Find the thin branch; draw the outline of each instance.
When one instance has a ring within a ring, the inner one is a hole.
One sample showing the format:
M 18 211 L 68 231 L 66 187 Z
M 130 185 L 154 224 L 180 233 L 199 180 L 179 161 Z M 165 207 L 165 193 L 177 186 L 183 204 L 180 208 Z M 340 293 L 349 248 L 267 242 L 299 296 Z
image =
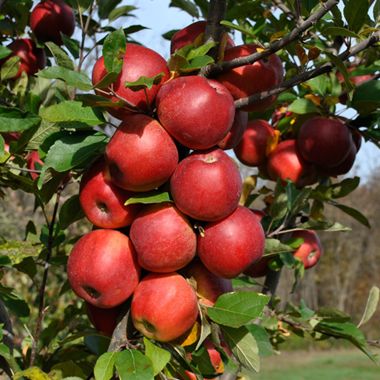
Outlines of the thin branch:
M 283 38 L 271 44 L 268 48 L 261 52 L 257 52 L 253 54 L 217 64 L 208 65 L 201 70 L 201 74 L 205 76 L 213 76 L 222 72 L 228 70 L 241 66 L 254 63 L 255 62 L 265 58 L 280 50 L 289 44 L 298 39 L 301 34 L 311 27 L 335 6 L 339 3 L 339 0 L 329 0 L 323 4 L 321 8 L 289 33 Z
M 94 8 L 94 1 L 92 1 L 90 6 L 89 13 L 87 17 L 86 23 L 84 26 L 83 19 L 83 15 L 80 9 L 80 6 L 78 5 L 80 24 L 81 22 L 82 36 L 81 36 L 80 53 L 79 62 L 77 70 L 79 73 L 81 70 L 81 68 L 84 61 L 84 51 L 86 36 L 89 28 L 93 10 Z
M 38 297 L 39 301 L 38 314 L 36 326 L 32 344 L 30 360 L 30 366 L 32 367 L 34 363 L 36 356 L 37 351 L 37 347 L 42 329 L 42 326 L 46 310 L 45 305 L 45 293 L 47 282 L 48 275 L 53 248 L 54 238 L 54 229 L 56 222 L 61 194 L 65 185 L 61 185 L 58 189 L 55 203 L 51 221 L 50 220 L 47 247 L 47 253 L 44 266 L 44 270 L 43 277 Z
M 234 102 L 237 109 L 248 105 L 271 96 L 276 95 L 289 89 L 301 83 L 318 76 L 330 72 L 335 66 L 333 62 L 328 62 L 317 68 L 304 72 L 285 81 L 278 86 L 270 90 L 255 94 L 248 97 L 239 99 Z M 344 61 L 362 51 L 380 41 L 380 31 L 377 31 L 370 37 L 342 53 L 337 58 Z

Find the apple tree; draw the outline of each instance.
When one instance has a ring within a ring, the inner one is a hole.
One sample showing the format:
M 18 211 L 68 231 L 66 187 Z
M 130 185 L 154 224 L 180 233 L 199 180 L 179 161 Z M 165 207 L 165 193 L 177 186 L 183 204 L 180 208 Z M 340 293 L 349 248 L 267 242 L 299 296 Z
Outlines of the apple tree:
M 303 273 L 324 258 L 318 231 L 347 231 L 347 227 L 325 216 L 325 210 L 333 206 L 370 228 L 363 212 L 345 205 L 344 198 L 359 186 L 360 177 L 347 178 L 363 140 L 379 145 L 380 1 L 356 0 L 288 0 L 258 1 L 195 0 L 171 1 L 169 5 L 189 14 L 194 22 L 178 30 L 169 30 L 161 37 L 171 41 L 166 60 L 151 46 L 141 46 L 135 33 L 147 27 L 132 17 L 136 8 L 121 0 L 0 0 L 1 19 L 0 26 L 0 195 L 6 203 L 11 192 L 29 194 L 36 218 L 26 223 L 24 238 L 0 241 L 0 261 L 2 272 L 0 315 L 2 327 L 0 349 L 1 377 L 20 379 L 165 379 L 254 378 L 260 367 L 260 356 L 272 353 L 292 334 L 317 340 L 338 339 L 348 341 L 375 360 L 360 326 L 369 320 L 377 307 L 379 288 L 372 287 L 361 322 L 357 323 L 342 310 L 311 310 L 305 303 L 284 305 L 275 293 L 284 266 L 294 272 L 294 288 L 302 285 Z M 238 162 L 253 168 L 249 176 L 241 179 Z

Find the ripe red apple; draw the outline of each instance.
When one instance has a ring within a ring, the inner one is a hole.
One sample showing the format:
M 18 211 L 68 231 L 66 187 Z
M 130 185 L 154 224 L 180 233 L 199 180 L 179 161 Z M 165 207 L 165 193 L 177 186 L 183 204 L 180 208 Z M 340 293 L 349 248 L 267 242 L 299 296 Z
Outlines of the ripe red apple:
M 168 80 L 170 75 L 168 67 L 164 58 L 154 51 L 146 47 L 131 43 L 127 43 L 126 50 L 123 60 L 123 65 L 122 70 L 113 84 L 106 88 L 101 87 L 101 90 L 108 92 L 111 90 L 116 94 L 108 95 L 98 91 L 100 95 L 110 98 L 114 103 L 124 99 L 133 106 L 138 108 L 143 112 L 150 111 L 153 107 L 154 101 L 161 84 Z M 135 91 L 124 86 L 126 82 L 135 82 L 142 76 L 149 77 L 153 77 L 161 73 L 163 73 L 160 83 L 154 85 L 149 89 Z M 104 63 L 104 58 L 102 57 L 95 63 L 92 74 L 92 83 L 95 85 L 105 77 L 107 73 Z M 117 118 L 123 120 L 125 115 L 132 113 L 127 106 L 123 108 L 109 108 L 108 111 Z
M 257 119 L 248 122 L 248 125 L 239 144 L 235 147 L 234 151 L 239 161 L 249 166 L 259 166 L 265 164 L 267 157 L 267 148 L 270 141 L 275 136 L 275 132 L 271 125 L 266 120 Z
M 207 306 L 213 306 L 219 296 L 225 293 L 233 291 L 232 284 L 231 280 L 220 277 L 214 274 L 207 269 L 200 260 L 196 259 L 191 262 L 183 271 L 186 278 L 193 278 L 196 282 L 196 289 L 198 297 L 200 297 L 200 303 Z
M 111 228 L 116 229 L 130 225 L 136 216 L 140 209 L 140 205 L 134 204 L 127 206 L 124 205 L 125 201 L 130 198 L 132 194 L 112 184 L 105 164 L 104 160 L 99 160 L 92 165 L 85 173 L 82 178 L 80 186 L 79 198 L 81 206 L 86 216 L 91 223 L 101 228 Z
M 155 189 L 167 181 L 175 170 L 178 162 L 178 152 L 175 144 L 173 140 L 161 125 L 155 120 L 148 116 L 141 114 L 128 115 L 120 125 L 108 144 L 106 148 L 106 157 L 112 182 L 117 186 L 127 190 L 140 192 Z
M 61 33 L 69 37 L 73 34 L 75 27 L 75 18 L 73 10 L 64 0 L 46 0 L 38 3 L 31 12 L 30 19 L 30 26 L 37 39 L 42 42 L 51 41 L 59 45 L 63 44 L 62 40 Z
M 186 76 L 176 78 L 164 84 L 158 92 L 156 101 L 158 118 L 165 129 L 178 141 L 183 145 L 193 149 L 208 149 L 215 145 L 226 136 L 232 125 L 235 114 L 235 108 L 232 96 L 224 86 L 213 80 L 209 80 L 200 76 Z
M 171 203 L 161 203 L 152 205 L 145 208 L 140 212 L 132 224 L 130 231 L 130 237 L 136 250 L 139 265 L 143 268 L 153 272 L 162 273 L 172 272 L 182 268 L 188 264 L 193 258 L 196 252 L 196 235 L 191 225 L 185 216 Z
M 289 180 L 293 181 L 297 187 L 300 187 L 310 185 L 316 182 L 317 177 L 315 167 L 304 160 L 300 154 L 297 148 L 296 140 L 292 139 L 280 142 L 274 150 L 269 154 L 266 168 L 270 178 L 275 181 L 279 178 L 284 181 Z
M 232 278 L 243 272 L 254 262 L 258 260 L 262 257 L 264 251 L 265 237 L 263 229 L 257 217 L 246 207 L 239 206 L 233 213 L 220 221 L 209 223 L 204 227 L 204 236 L 198 236 L 197 252 L 204 265 L 214 274 L 226 278 Z
M 219 148 L 225 150 L 234 149 L 238 145 L 242 138 L 243 134 L 247 127 L 248 123 L 248 113 L 240 110 L 236 110 L 234 120 L 231 128 L 225 137 L 217 144 Z
M 291 236 L 293 238 L 302 238 L 304 241 L 297 250 L 293 253 L 294 257 L 299 258 L 303 263 L 306 270 L 316 265 L 320 258 L 323 252 L 323 249 L 319 238 L 315 231 L 309 230 L 294 231 Z
M 8 47 L 12 51 L 11 56 L 18 56 L 20 59 L 20 64 L 19 69 L 14 79 L 20 78 L 22 72 L 25 72 L 28 76 L 37 73 L 41 69 L 43 69 L 46 65 L 46 57 L 45 53 L 43 49 L 37 48 L 33 40 L 26 38 L 18 39 L 9 44 Z M 6 60 L 10 57 L 8 57 L 0 62 L 4 63 Z
M 167 342 L 178 338 L 190 329 L 196 321 L 198 314 L 197 298 L 194 290 L 181 275 L 175 272 L 171 273 L 161 274 L 152 273 L 143 278 L 137 287 L 132 298 L 131 309 L 131 316 L 135 327 L 145 336 L 161 342 Z
M 227 71 L 221 74 L 217 77 L 218 81 L 225 85 L 235 99 L 247 97 L 253 94 L 268 90 L 281 83 L 283 76 L 283 70 L 281 60 L 277 55 L 273 54 L 266 59 L 260 60 L 252 64 L 241 66 Z M 233 47 L 225 51 L 224 61 L 229 61 L 233 59 L 250 55 L 256 52 L 261 47 L 255 44 L 246 44 Z M 272 97 L 259 101 L 254 104 L 241 108 L 246 111 L 263 111 L 269 107 L 275 101 L 276 97 Z
M 130 297 L 138 284 L 140 272 L 140 268 L 137 262 L 135 252 L 130 239 L 119 231 L 107 229 L 99 229 L 91 232 L 83 236 L 74 246 L 68 259 L 67 268 L 68 279 L 73 290 L 77 295 L 93 305 L 102 308 L 111 308 L 121 304 Z
M 34 151 L 29 152 L 26 158 L 27 162 L 27 168 L 31 170 L 40 170 L 44 163 L 40 158 L 39 154 L 37 150 L 32 150 Z M 39 177 L 39 173 L 35 172 L 30 172 L 30 175 L 33 180 L 35 180 Z
M 87 302 L 85 303 L 88 317 L 90 321 L 97 331 L 104 335 L 111 337 L 117 325 L 122 309 L 120 306 L 115 307 L 107 309 L 99 308 Z
M 338 165 L 343 162 L 348 155 L 352 144 L 352 137 L 350 131 L 346 125 L 341 119 L 316 116 L 303 123 L 299 131 L 297 139 L 297 146 L 300 153 L 305 160 L 320 166 L 327 167 L 333 167 Z
M 241 192 L 242 186 L 240 174 L 238 168 L 229 156 L 220 149 L 214 149 L 202 152 L 194 152 L 189 156 L 180 162 L 171 178 L 170 187 L 172 196 L 177 207 L 185 214 L 195 219 L 206 221 L 213 221 L 220 220 L 234 211 L 238 204 Z
M 207 22 L 203 20 L 204 21 L 199 21 L 195 22 L 176 32 L 172 37 L 171 42 L 171 46 L 170 50 L 172 54 L 177 50 L 187 45 L 193 44 L 200 45 L 202 44 L 205 30 Z M 232 47 L 235 45 L 233 41 L 229 35 L 227 38 L 226 46 L 227 48 Z

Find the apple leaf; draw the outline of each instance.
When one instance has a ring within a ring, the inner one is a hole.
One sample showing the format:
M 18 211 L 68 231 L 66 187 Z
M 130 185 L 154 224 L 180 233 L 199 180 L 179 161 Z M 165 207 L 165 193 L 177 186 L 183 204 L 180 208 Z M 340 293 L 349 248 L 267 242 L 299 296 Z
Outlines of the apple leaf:
M 255 29 L 251 27 L 247 26 L 250 24 L 245 24 L 241 25 L 235 24 L 227 20 L 223 20 L 219 23 L 224 26 L 225 26 L 230 29 L 237 30 L 242 33 L 249 36 L 256 38 L 257 33 L 261 31 L 265 26 L 264 22 L 261 26 Z
M 72 56 L 76 59 L 78 59 L 80 54 L 80 50 L 79 41 L 75 40 L 77 39 L 72 39 L 63 34 L 61 36 L 65 47 L 68 49 Z
M 153 380 L 154 376 L 152 364 L 149 358 L 147 357 L 139 351 L 130 349 L 125 350 L 117 353 L 116 356 L 115 364 L 120 380 Z
M 98 14 L 101 19 L 105 19 L 108 18 L 109 13 L 113 10 L 120 4 L 122 0 L 99 0 L 97 1 L 98 5 Z
M 294 250 L 291 246 L 283 243 L 280 240 L 271 238 L 267 238 L 265 241 L 265 246 L 264 255 L 267 256 L 271 256 L 276 255 L 280 253 L 284 253 L 291 252 Z
M 288 108 L 289 111 L 298 114 L 319 113 L 319 109 L 318 108 L 314 103 L 309 100 L 304 98 L 299 98 L 301 99 L 297 99 L 290 104 Z
M 198 47 L 191 49 L 188 53 L 186 57 L 188 61 L 190 61 L 198 57 L 205 56 L 212 48 L 216 46 L 216 43 L 214 42 L 209 42 L 207 43 L 202 45 Z
M 145 355 L 150 359 L 152 363 L 154 376 L 155 376 L 162 371 L 170 360 L 171 356 L 170 352 L 154 344 L 148 339 L 144 337 Z
M 0 285 L 0 297 L 2 301 L 8 309 L 18 317 L 28 317 L 30 313 L 30 310 L 28 304 L 23 300 L 19 298 L 19 296 L 14 293 L 12 288 L 9 288 L 2 285 Z
M 259 351 L 257 343 L 255 338 L 245 326 L 240 327 L 241 328 L 222 327 L 223 335 L 228 345 L 239 362 L 244 368 L 257 372 L 260 370 L 260 362 Z
M 51 380 L 51 378 L 47 373 L 43 372 L 40 368 L 34 366 L 25 370 L 16 372 L 12 378 L 15 380 L 25 379 L 23 378 L 38 380 Z
M 104 64 L 106 69 L 108 73 L 120 73 L 123 65 L 123 60 L 126 50 L 126 40 L 124 32 L 121 28 L 111 33 L 106 37 L 104 42 L 103 49 Z
M 169 7 L 175 7 L 180 9 L 186 12 L 191 16 L 195 18 L 199 18 L 199 14 L 197 6 L 190 1 L 188 0 L 172 0 L 170 3 Z
M 339 209 L 349 215 L 357 221 L 365 226 L 369 228 L 371 227 L 369 222 L 367 218 L 359 211 L 351 207 L 335 202 L 330 202 L 330 204 L 331 204 Z
M 193 59 L 188 63 L 181 67 L 180 70 L 181 72 L 186 73 L 198 70 L 205 66 L 210 65 L 208 64 L 214 63 L 214 59 L 207 55 L 203 55 L 205 56 L 200 56 Z
M 71 197 L 65 201 L 61 207 L 59 214 L 59 224 L 61 229 L 63 230 L 73 223 L 81 219 L 85 216 L 79 201 L 79 195 L 77 194 Z
M 377 286 L 373 286 L 370 291 L 365 310 L 361 319 L 357 327 L 359 327 L 364 324 L 368 322 L 372 317 L 376 311 L 379 303 L 380 294 L 380 290 Z
M 1 80 L 4 81 L 11 78 L 15 77 L 18 72 L 20 65 L 20 57 L 16 56 L 13 56 L 6 60 L 6 62 L 2 64 L 0 74 Z
M 380 80 L 372 80 L 367 82 L 366 82 L 355 88 L 351 104 L 351 106 L 357 110 L 361 114 L 367 114 L 380 107 L 380 101 L 379 97 L 380 89 Z
M 304 229 L 321 230 L 333 232 L 342 231 L 351 231 L 351 228 L 345 226 L 337 222 L 333 222 L 325 220 L 316 220 L 310 219 L 310 220 L 297 226 L 300 229 Z
M 70 70 L 74 70 L 74 63 L 64 50 L 54 43 L 52 42 L 45 42 L 46 45 L 54 57 L 55 61 L 57 65 L 65 68 Z
M 358 32 L 366 21 L 369 9 L 370 3 L 368 0 L 347 0 L 343 9 L 345 17 L 349 25 L 349 29 L 355 31 L 353 32 Z
M 332 198 L 336 199 L 337 198 L 341 198 L 346 196 L 352 192 L 359 186 L 360 182 L 360 177 L 356 177 L 352 178 L 347 178 L 340 182 L 331 186 L 331 194 Z
M 96 362 L 94 369 L 94 374 L 95 380 L 109 380 L 113 377 L 115 360 L 116 358 L 116 352 L 107 352 L 100 356 Z
M 125 205 L 135 204 L 139 203 L 144 204 L 151 204 L 167 202 L 172 202 L 172 201 L 168 192 L 165 192 L 153 191 L 151 192 L 134 194 L 134 196 L 128 199 L 124 204 Z
M 38 126 L 42 119 L 39 116 L 27 113 L 25 113 L 20 110 L 16 108 L 11 108 L 3 106 L 0 106 L 0 132 L 15 132 L 24 131 L 34 127 Z
M 220 296 L 213 307 L 208 308 L 207 312 L 210 319 L 219 324 L 236 328 L 242 326 L 261 315 L 265 306 L 269 301 L 270 297 L 250 291 L 238 291 L 236 292 L 226 293 Z
M 8 48 L 4 46 L 0 46 L 0 59 L 6 58 L 6 57 L 10 55 L 12 51 Z
M 261 356 L 269 356 L 273 354 L 274 353 L 273 348 L 273 347 L 270 341 L 270 337 L 266 330 L 261 326 L 256 324 L 251 324 L 247 326 L 246 326 L 249 331 L 254 337 L 257 343 L 260 355 Z
M 160 84 L 161 80 L 164 75 L 162 72 L 152 77 L 140 76 L 137 81 L 131 82 L 125 82 L 125 87 L 129 88 L 133 91 L 137 91 L 141 90 L 145 88 L 150 89 L 155 85 Z
M 136 7 L 128 5 L 124 6 L 122 6 L 112 9 L 108 16 L 109 21 L 113 21 L 119 18 L 120 17 L 126 16 L 130 16 L 130 14 L 129 13 L 137 9 Z

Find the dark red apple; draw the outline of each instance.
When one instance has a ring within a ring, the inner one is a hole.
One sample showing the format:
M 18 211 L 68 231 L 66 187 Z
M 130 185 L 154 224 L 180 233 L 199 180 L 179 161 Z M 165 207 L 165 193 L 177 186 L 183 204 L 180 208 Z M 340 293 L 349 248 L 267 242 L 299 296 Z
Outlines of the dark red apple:
M 111 90 L 116 94 L 108 95 L 98 91 L 100 95 L 110 98 L 113 102 L 117 102 L 123 99 L 134 107 L 136 107 L 143 112 L 150 111 L 153 107 L 154 101 L 161 84 L 168 80 L 170 75 L 168 67 L 164 58 L 154 51 L 143 46 L 131 43 L 127 43 L 124 57 L 122 70 L 113 84 L 106 88 L 100 88 L 107 93 Z M 164 74 L 160 82 L 154 85 L 149 89 L 135 91 L 125 86 L 125 82 L 136 82 L 141 76 L 149 77 L 153 77 L 161 73 Z M 92 81 L 95 86 L 99 82 L 106 76 L 107 72 L 104 63 L 104 58 L 102 57 L 95 63 L 92 74 Z M 130 114 L 131 110 L 127 106 L 123 108 L 109 108 L 108 111 L 114 116 L 122 120 L 124 119 L 124 116 Z
M 258 166 L 263 165 L 266 161 L 267 157 L 268 145 L 275 135 L 275 132 L 271 125 L 265 120 L 257 119 L 248 122 L 248 125 L 239 144 L 235 147 L 234 151 L 238 159 L 247 166 Z
M 22 72 L 25 72 L 28 76 L 37 73 L 41 69 L 43 69 L 46 65 L 46 56 L 44 50 L 36 47 L 35 43 L 31 39 L 27 38 L 17 39 L 7 46 L 12 52 L 10 57 L 14 56 L 18 56 L 20 59 L 20 64 L 18 72 L 14 78 L 20 77 Z M 1 61 L 3 64 L 7 59 L 7 58 Z
M 291 180 L 298 187 L 310 185 L 316 182 L 317 178 L 315 167 L 304 160 L 300 154 L 297 148 L 296 140 L 292 139 L 280 142 L 274 150 L 269 154 L 266 168 L 270 178 L 276 181 L 279 177 L 282 181 Z
M 112 181 L 115 185 L 127 190 L 140 192 L 155 189 L 167 181 L 175 170 L 178 162 L 178 152 L 175 144 L 173 140 L 161 125 L 154 119 L 148 116 L 141 114 L 127 115 L 107 145 L 105 153 Z
M 171 42 L 171 46 L 170 50 L 172 55 L 176 50 L 188 45 L 193 44 L 200 46 L 203 42 L 203 38 L 206 26 L 206 21 L 202 20 L 204 21 L 199 21 L 195 22 L 176 32 L 172 37 Z M 232 47 L 235 45 L 232 39 L 228 35 L 226 45 L 227 48 Z
M 86 301 L 97 307 L 104 308 L 111 308 L 121 304 L 130 297 L 139 282 L 140 268 L 137 262 L 136 255 L 130 239 L 119 231 L 107 229 L 99 229 L 91 232 L 83 236 L 74 246 L 69 257 L 67 265 L 67 273 L 69 282 L 74 292 Z
M 159 274 L 152 273 L 143 278 L 134 292 L 131 305 L 131 316 L 135 327 L 145 336 L 152 339 L 163 342 L 171 341 L 180 337 L 194 325 L 198 316 L 198 309 L 196 293 L 183 277 L 174 271 L 173 273 Z
M 195 280 L 196 284 L 196 289 L 198 297 L 200 297 L 200 303 L 207 306 L 213 306 L 219 296 L 225 293 L 233 291 L 232 284 L 231 280 L 220 277 L 214 274 L 207 269 L 200 260 L 196 259 L 191 262 L 183 271 L 186 278 L 191 278 Z
M 145 208 L 140 212 L 132 224 L 130 231 L 130 237 L 136 250 L 138 261 L 141 267 L 150 271 L 160 273 L 166 273 L 175 271 L 184 267 L 194 258 L 196 251 L 196 235 L 191 225 L 185 216 L 171 203 L 161 203 L 152 205 Z
M 236 110 L 234 120 L 231 128 L 225 137 L 217 144 L 219 148 L 225 150 L 234 149 L 238 145 L 242 138 L 243 134 L 247 127 L 248 121 L 248 113 L 240 110 Z
M 99 160 L 89 168 L 82 178 L 80 186 L 79 198 L 81 206 L 86 216 L 91 223 L 101 228 L 111 228 L 116 229 L 130 225 L 136 216 L 140 209 L 140 205 L 134 204 L 125 207 L 124 203 L 133 195 L 129 192 L 115 186 L 110 180 L 104 160 Z
M 239 206 L 233 213 L 220 221 L 209 223 L 204 227 L 204 235 L 198 237 L 197 252 L 204 265 L 213 273 L 218 276 L 225 278 L 234 278 L 248 268 L 254 262 L 260 259 L 264 252 L 265 237 L 263 229 L 257 217 L 246 207 Z
M 251 277 L 256 278 L 265 276 L 269 273 L 270 269 L 268 265 L 272 258 L 273 257 L 262 257 L 260 260 L 254 263 L 245 270 L 244 273 L 245 274 Z
M 315 231 L 309 230 L 294 231 L 291 236 L 293 238 L 302 238 L 304 241 L 297 250 L 293 253 L 294 257 L 299 258 L 303 263 L 306 270 L 316 265 L 320 258 L 323 253 L 322 245 L 318 236 Z
M 73 34 L 75 27 L 75 18 L 73 10 L 64 0 L 45 0 L 38 3 L 31 12 L 30 19 L 30 26 L 37 39 L 42 42 L 51 41 L 59 45 L 63 44 L 62 40 L 61 33 L 69 37 Z
M 107 309 L 99 308 L 87 302 L 86 303 L 86 308 L 88 317 L 90 321 L 97 331 L 104 335 L 111 337 L 117 325 L 120 315 L 123 309 L 119 306 L 112 308 Z
M 235 100 L 268 90 L 281 83 L 283 76 L 283 70 L 281 60 L 277 55 L 273 54 L 266 59 L 260 60 L 252 64 L 241 66 L 227 71 L 219 75 L 217 78 L 231 93 Z M 233 47 L 225 51 L 224 61 L 229 61 L 233 59 L 250 55 L 256 52 L 261 47 L 255 44 L 246 44 Z M 246 111 L 263 111 L 272 105 L 277 97 L 272 97 L 256 102 L 254 104 L 241 108 Z
M 195 152 L 180 162 L 171 178 L 170 187 L 172 196 L 177 207 L 185 214 L 195 219 L 206 221 L 214 221 L 219 220 L 232 213 L 238 205 L 242 187 L 240 174 L 237 166 L 228 155 L 219 149 L 215 149 L 203 152 Z
M 304 159 L 307 161 L 323 167 L 333 167 L 338 165 L 343 162 L 348 155 L 353 141 L 350 131 L 346 125 L 341 119 L 316 116 L 303 123 L 299 131 L 297 139 L 297 144 L 298 150 Z
M 187 76 L 176 78 L 164 84 L 159 90 L 156 101 L 158 118 L 165 129 L 178 141 L 183 145 L 193 149 L 208 149 L 215 145 L 226 136 L 232 125 L 235 114 L 235 108 L 232 96 L 224 86 L 213 80 L 209 80 L 200 76 Z

